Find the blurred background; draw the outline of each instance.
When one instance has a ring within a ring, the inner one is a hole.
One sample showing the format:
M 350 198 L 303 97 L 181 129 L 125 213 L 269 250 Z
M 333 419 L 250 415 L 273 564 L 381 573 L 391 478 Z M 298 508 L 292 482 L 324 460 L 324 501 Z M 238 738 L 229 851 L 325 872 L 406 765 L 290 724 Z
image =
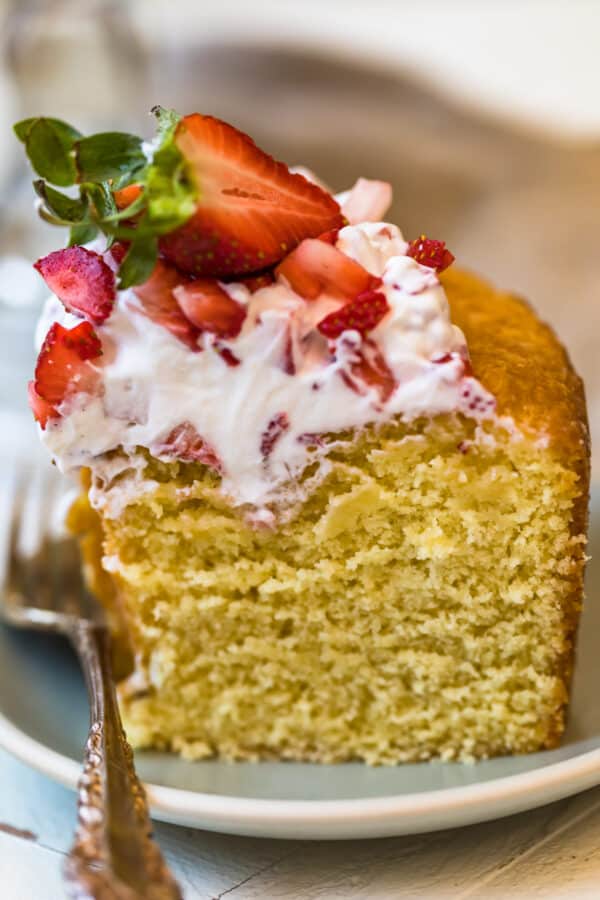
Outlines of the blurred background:
M 32 331 L 45 291 L 30 262 L 64 242 L 64 233 L 35 219 L 31 178 L 10 124 L 28 115 L 48 114 L 69 120 L 81 130 L 122 129 L 150 134 L 154 125 L 147 111 L 156 103 L 183 111 L 211 112 L 250 132 L 265 149 L 291 164 L 305 163 L 336 191 L 349 186 L 360 175 L 391 181 L 396 202 L 390 215 L 409 239 L 424 231 L 447 241 L 462 266 L 483 272 L 499 285 L 527 296 L 559 332 L 586 381 L 598 464 L 600 457 L 600 8 L 598 0 L 389 0 L 305 0 L 301 2 L 224 0 L 212 4 L 187 0 L 0 0 L 0 427 L 11 442 L 35 453 L 36 438 L 26 409 L 25 386 L 33 365 Z

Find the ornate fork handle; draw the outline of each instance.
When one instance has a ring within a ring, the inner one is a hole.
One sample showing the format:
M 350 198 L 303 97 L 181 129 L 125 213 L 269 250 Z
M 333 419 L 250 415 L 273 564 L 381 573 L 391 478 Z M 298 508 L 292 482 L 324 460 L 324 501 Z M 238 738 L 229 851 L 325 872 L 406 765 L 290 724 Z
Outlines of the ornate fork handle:
M 65 875 L 68 891 L 73 900 L 181 900 L 182 894 L 151 835 L 151 824 L 144 790 L 135 772 L 132 752 L 122 727 L 111 670 L 109 633 L 105 627 L 90 622 L 78 620 L 69 628 L 69 635 L 79 655 L 86 679 L 90 702 L 90 730 L 85 750 L 84 767 L 79 783 L 78 824 L 74 843 L 65 865 Z

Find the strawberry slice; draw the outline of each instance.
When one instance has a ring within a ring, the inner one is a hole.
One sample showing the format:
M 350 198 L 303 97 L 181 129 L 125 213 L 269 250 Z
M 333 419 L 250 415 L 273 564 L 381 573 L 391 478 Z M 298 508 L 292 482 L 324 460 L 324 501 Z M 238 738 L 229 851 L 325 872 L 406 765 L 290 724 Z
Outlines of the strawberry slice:
M 153 321 L 165 328 L 179 340 L 196 353 L 200 350 L 198 345 L 199 329 L 192 324 L 183 313 L 173 293 L 174 289 L 187 283 L 188 279 L 163 261 L 159 259 L 149 279 L 143 284 L 135 287 L 134 291 L 141 303 L 143 313 Z
M 306 239 L 286 257 L 276 270 L 276 275 L 285 278 L 295 292 L 306 299 L 310 300 L 315 299 L 323 292 L 349 299 L 379 286 L 382 281 L 371 274 L 358 263 L 324 240 L 316 239 Z
M 173 293 L 184 315 L 194 326 L 202 331 L 208 331 L 222 338 L 235 338 L 239 333 L 246 315 L 245 307 L 240 304 L 229 296 L 216 280 L 207 278 L 199 278 L 188 284 L 183 284 L 176 287 Z
M 454 262 L 455 258 L 453 254 L 447 249 L 444 241 L 439 241 L 427 238 L 424 234 L 409 243 L 407 251 L 407 255 L 413 258 L 420 264 L 441 272 L 447 268 Z
M 45 429 L 48 419 L 59 415 L 57 408 L 66 398 L 75 393 L 95 393 L 99 382 L 99 373 L 90 362 L 102 354 L 101 343 L 89 322 L 83 322 L 71 330 L 55 322 L 49 330 L 37 360 L 35 372 L 35 380 L 29 385 L 29 398 L 31 407 L 37 420 Z
M 390 309 L 385 294 L 377 291 L 370 290 L 360 294 L 354 299 L 339 309 L 331 313 L 318 323 L 317 328 L 327 338 L 334 339 L 340 336 L 344 330 L 354 330 L 359 332 L 364 336 L 377 325 Z
M 223 470 L 221 461 L 214 449 L 202 439 L 194 427 L 188 420 L 173 428 L 166 438 L 156 449 L 157 454 L 164 455 L 190 462 L 200 462 L 221 474 Z
M 344 224 L 339 206 L 331 195 L 299 174 L 292 174 L 286 166 L 259 149 L 250 137 L 224 122 L 210 116 L 194 114 L 182 118 L 177 128 L 175 142 L 188 164 L 188 170 L 197 183 L 199 193 L 196 212 L 184 225 L 161 238 L 160 247 L 163 255 L 184 271 L 194 274 L 223 277 L 255 272 L 277 262 L 306 237 L 316 237 L 323 232 Z
M 116 296 L 116 285 L 114 273 L 101 256 L 97 253 L 80 246 L 74 246 L 53 252 L 37 261 L 34 266 L 40 273 L 53 293 L 61 300 L 67 311 L 86 318 L 95 325 L 101 325 L 110 314 L 113 308 Z
M 359 178 L 348 194 L 342 205 L 342 213 L 351 225 L 367 222 L 376 222 L 381 220 L 390 207 L 392 200 L 392 187 L 388 182 Z

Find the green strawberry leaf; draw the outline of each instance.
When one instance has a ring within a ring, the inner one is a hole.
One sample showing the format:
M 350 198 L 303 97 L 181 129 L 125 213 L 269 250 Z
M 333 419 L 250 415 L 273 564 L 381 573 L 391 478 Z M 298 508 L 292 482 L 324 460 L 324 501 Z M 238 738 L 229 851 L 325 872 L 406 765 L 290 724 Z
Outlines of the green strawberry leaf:
M 96 238 L 99 232 L 98 226 L 90 223 L 85 223 L 87 224 L 75 225 L 70 228 L 69 239 L 68 246 L 80 245 L 88 243 Z
M 81 135 L 76 129 L 60 120 L 43 117 L 22 120 L 14 126 L 15 135 L 24 143 L 27 155 L 35 171 L 43 178 L 53 184 L 64 187 L 74 184 L 77 178 L 77 171 L 73 149 L 76 141 Z
M 127 253 L 122 262 L 119 269 L 119 279 L 118 288 L 123 289 L 128 288 L 134 285 L 144 283 L 150 277 L 156 262 L 158 250 L 157 237 L 149 235 L 141 235 L 134 238 Z
M 33 182 L 34 191 L 42 201 L 44 210 L 52 217 L 57 224 L 69 224 L 82 221 L 88 215 L 88 203 L 83 199 L 70 197 L 56 190 L 46 183 L 42 178 Z
M 102 222 L 108 217 L 112 216 L 117 210 L 117 209 L 110 186 L 105 182 L 96 183 L 94 182 L 85 182 L 80 189 L 81 196 L 87 198 L 94 211 L 93 217 L 98 223 Z
M 92 182 L 106 181 L 126 175 L 131 178 L 148 163 L 142 148 L 142 140 L 135 136 L 119 132 L 108 132 L 94 135 L 77 141 L 75 148 L 76 162 L 79 182 L 93 181 Z
M 75 128 L 60 120 L 42 117 L 25 119 L 13 126 L 16 136 L 23 144 L 33 168 L 42 177 L 33 184 L 40 199 L 39 213 L 48 223 L 70 227 L 69 245 L 88 242 L 102 232 L 109 247 L 116 238 L 130 242 L 130 248 L 120 268 L 120 285 L 126 287 L 140 283 L 149 277 L 157 258 L 159 237 L 174 230 L 186 222 L 195 213 L 199 191 L 187 164 L 174 140 L 180 117 L 175 111 L 156 106 L 152 111 L 157 118 L 157 132 L 152 144 L 144 145 L 141 138 L 122 132 L 110 132 L 84 137 Z M 114 199 L 116 190 L 135 184 L 141 189 L 127 208 L 118 209 Z M 49 184 L 65 187 L 78 185 L 79 197 L 71 197 L 53 188 Z

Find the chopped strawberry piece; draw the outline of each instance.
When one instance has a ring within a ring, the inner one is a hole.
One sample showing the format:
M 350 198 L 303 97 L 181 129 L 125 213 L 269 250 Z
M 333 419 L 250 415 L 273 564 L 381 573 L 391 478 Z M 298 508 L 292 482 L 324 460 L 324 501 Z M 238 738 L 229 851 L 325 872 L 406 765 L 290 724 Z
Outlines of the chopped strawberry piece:
M 445 242 L 427 238 L 424 234 L 410 242 L 407 251 L 407 255 L 413 258 L 422 265 L 436 269 L 439 273 L 449 267 L 454 261 L 455 257 L 446 247 Z
M 286 374 L 293 375 L 296 373 L 296 366 L 294 358 L 294 345 L 291 328 L 288 326 L 283 356 L 281 363 L 281 367 Z
M 156 449 L 158 454 L 189 462 L 200 462 L 221 474 L 223 470 L 222 462 L 213 448 L 201 438 L 191 422 L 185 421 L 173 429 L 166 438 Z
M 40 273 L 53 293 L 55 293 L 69 312 L 83 316 L 96 325 L 101 324 L 110 314 L 113 308 L 116 296 L 116 285 L 114 273 L 101 256 L 97 253 L 80 246 L 74 246 L 53 252 L 37 261 L 34 266 Z
M 35 387 L 35 383 L 32 379 L 28 384 L 28 397 L 29 405 L 33 413 L 36 420 L 44 431 L 50 419 L 59 417 L 59 414 L 55 407 L 42 398 L 37 392 Z
M 198 339 L 200 332 L 184 315 L 173 293 L 174 289 L 187 283 L 188 279 L 164 261 L 158 260 L 151 276 L 145 283 L 134 288 L 134 292 L 140 301 L 143 313 L 153 321 L 167 329 L 175 337 L 195 352 L 199 352 Z
M 377 325 L 390 309 L 385 295 L 378 291 L 369 290 L 360 294 L 342 307 L 327 316 L 319 322 L 317 328 L 327 338 L 334 339 L 340 336 L 343 331 L 350 330 L 358 331 L 364 336 Z
M 233 353 L 229 347 L 221 345 L 217 340 L 213 344 L 213 348 L 217 351 L 226 364 L 231 368 L 239 366 L 241 364 L 241 360 Z
M 339 206 L 331 195 L 299 174 L 292 174 L 287 167 L 259 149 L 249 136 L 213 117 L 194 114 L 181 119 L 174 139 L 199 187 L 196 213 L 183 225 L 160 239 L 161 253 L 184 271 L 198 275 L 223 277 L 255 272 L 275 263 L 303 240 L 344 224 Z
M 286 279 L 294 291 L 306 299 L 315 299 L 323 292 L 337 296 L 352 299 L 360 294 L 373 289 L 381 283 L 379 279 L 372 275 L 358 263 L 327 242 L 316 239 L 306 239 L 276 268 L 276 274 Z
M 290 425 L 289 418 L 285 412 L 281 412 L 272 418 L 262 435 L 260 447 L 261 453 L 265 460 L 271 455 L 276 444 L 284 433 L 289 429 Z
M 177 286 L 173 293 L 184 315 L 194 326 L 202 331 L 208 331 L 222 338 L 233 338 L 239 334 L 246 315 L 245 307 L 230 297 L 215 279 L 201 278 L 190 283 Z
M 367 340 L 363 344 L 358 354 L 358 360 L 350 365 L 350 373 L 342 372 L 342 376 L 349 387 L 359 394 L 365 394 L 365 388 L 377 388 L 382 402 L 386 402 L 395 390 L 396 384 L 393 374 L 376 344 Z
M 99 380 L 98 370 L 90 363 L 102 354 L 101 343 L 89 322 L 83 322 L 71 330 L 55 322 L 49 330 L 37 360 L 35 372 L 35 380 L 29 385 L 29 396 L 30 404 L 36 418 L 44 428 L 49 418 L 59 415 L 57 409 L 66 398 L 75 393 L 94 393 L 97 388 Z
M 392 200 L 392 187 L 388 182 L 359 178 L 354 186 L 350 191 L 342 205 L 342 213 L 351 225 L 367 222 L 376 222 L 381 220 L 390 207 Z

